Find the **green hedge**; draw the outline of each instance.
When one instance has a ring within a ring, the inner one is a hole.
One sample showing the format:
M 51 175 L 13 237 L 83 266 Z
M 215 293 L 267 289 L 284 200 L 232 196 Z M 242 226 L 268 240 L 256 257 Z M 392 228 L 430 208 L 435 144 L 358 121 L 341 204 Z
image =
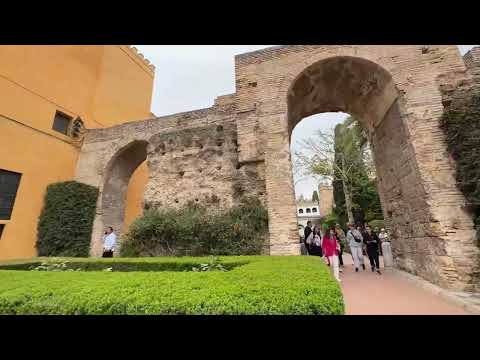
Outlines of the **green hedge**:
M 287 256 L 281 257 L 259 256 L 233 257 L 220 258 L 224 264 L 244 263 L 227 272 L 109 272 L 50 272 L 7 270 L 0 270 L 0 314 L 214 314 L 218 315 L 255 314 L 344 314 L 344 305 L 342 295 L 338 284 L 332 277 L 327 266 L 314 257 Z M 112 264 L 117 262 L 174 263 L 195 263 L 199 264 L 209 260 L 201 258 L 163 258 L 131 259 L 116 258 L 112 259 L 68 259 L 77 262 Z
M 98 189 L 91 186 L 73 181 L 52 184 L 48 186 L 44 200 L 44 206 L 39 219 L 38 226 L 38 234 L 36 246 L 39 256 L 60 256 L 83 257 L 89 254 L 91 234 L 95 213 L 98 194 Z
M 102 271 L 110 268 L 115 272 L 148 272 L 171 271 L 175 272 L 190 271 L 199 264 L 199 258 L 191 257 L 157 258 L 123 258 L 113 261 L 109 259 L 97 258 L 51 258 L 46 258 L 27 259 L 23 261 L 16 261 L 0 263 L 0 270 L 18 270 L 27 271 L 43 264 L 65 264 L 64 272 L 68 270 L 93 271 Z M 240 261 L 236 258 L 228 259 L 221 264 L 228 270 L 246 264 L 247 260 Z
M 372 220 L 368 222 L 368 224 L 372 229 L 373 231 L 376 228 L 378 228 L 379 232 L 382 228 L 385 228 L 385 221 L 380 219 L 376 220 Z
M 123 240 L 121 248 L 121 256 L 129 257 L 150 256 L 186 256 L 223 255 L 254 255 L 261 254 L 266 245 L 266 236 L 268 232 L 268 216 L 267 211 L 257 199 L 246 199 L 243 203 L 228 210 L 221 211 L 191 203 L 180 209 L 149 209 L 145 211 L 144 215 L 133 222 Z
M 459 88 L 458 92 L 446 109 L 443 116 L 443 128 L 446 134 L 449 152 L 457 164 L 456 180 L 460 190 L 462 191 L 470 205 L 478 229 L 480 226 L 480 120 L 480 88 L 477 84 L 477 86 L 466 91 Z

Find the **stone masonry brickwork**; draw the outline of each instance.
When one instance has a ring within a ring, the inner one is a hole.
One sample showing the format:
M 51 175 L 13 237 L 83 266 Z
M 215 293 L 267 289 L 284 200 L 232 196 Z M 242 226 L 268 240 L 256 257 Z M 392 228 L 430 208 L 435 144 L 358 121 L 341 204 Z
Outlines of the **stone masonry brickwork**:
M 318 187 L 319 202 L 320 206 L 320 212 L 319 210 L 321 217 L 326 216 L 332 213 L 334 206 L 334 201 L 333 186 L 320 184 Z
M 474 291 L 476 287 L 474 273 L 480 260 L 472 218 L 465 208 L 465 199 L 455 185 L 455 165 L 448 156 L 443 132 L 439 126 L 444 107 L 445 89 L 454 88 L 475 76 L 478 50 L 473 51 L 463 60 L 456 46 L 439 46 L 401 45 L 397 46 L 343 45 L 336 46 L 298 45 L 269 48 L 235 56 L 236 93 L 216 98 L 214 107 L 121 125 L 106 129 L 90 130 L 86 134 L 78 164 L 76 180 L 99 187 L 100 194 L 92 237 L 92 255 L 100 255 L 102 228 L 111 225 L 120 230 L 123 217 L 126 187 L 132 171 L 146 158 L 149 170 L 149 182 L 145 191 L 145 202 L 166 206 L 179 206 L 190 200 L 203 202 L 212 195 L 218 196 L 218 206 L 229 208 L 246 195 L 260 197 L 267 206 L 269 217 L 270 255 L 293 255 L 300 254 L 290 150 L 290 139 L 293 128 L 304 118 L 316 113 L 338 111 L 347 112 L 359 120 L 368 129 L 379 182 L 379 192 L 386 221 L 393 230 L 392 247 L 399 267 L 445 288 L 460 291 Z

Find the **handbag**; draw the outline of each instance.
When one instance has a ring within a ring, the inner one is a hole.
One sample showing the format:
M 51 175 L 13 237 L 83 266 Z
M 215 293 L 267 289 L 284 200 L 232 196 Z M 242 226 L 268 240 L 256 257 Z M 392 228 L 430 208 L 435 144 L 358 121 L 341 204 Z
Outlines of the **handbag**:
M 351 233 L 354 238 L 354 241 L 358 243 L 361 243 L 361 240 L 356 236 L 355 235 L 353 232 L 353 230 Z
M 306 240 L 306 244 L 310 245 L 312 242 L 314 236 L 313 235 L 313 230 L 309 235 Z

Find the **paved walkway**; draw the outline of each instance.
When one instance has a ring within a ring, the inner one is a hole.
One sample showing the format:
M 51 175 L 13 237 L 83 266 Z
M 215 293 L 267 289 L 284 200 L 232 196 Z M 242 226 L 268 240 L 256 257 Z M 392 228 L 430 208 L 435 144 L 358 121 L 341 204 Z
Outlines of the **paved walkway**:
M 350 254 L 344 254 L 343 257 L 345 264 L 343 271 L 340 275 L 342 281 L 341 285 L 343 292 L 347 315 L 464 315 L 468 313 L 459 306 L 454 305 L 415 284 L 393 271 L 384 271 L 382 262 L 381 264 L 382 276 L 371 272 L 369 265 L 368 257 L 365 258 L 366 271 L 360 270 L 356 274 Z

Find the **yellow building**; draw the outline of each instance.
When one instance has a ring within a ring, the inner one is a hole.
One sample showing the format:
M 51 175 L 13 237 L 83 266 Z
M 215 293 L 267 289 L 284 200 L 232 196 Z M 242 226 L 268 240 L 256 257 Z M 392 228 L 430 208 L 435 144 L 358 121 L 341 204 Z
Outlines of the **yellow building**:
M 33 257 L 37 254 L 35 248 L 38 218 L 42 208 L 45 191 L 49 184 L 73 179 L 80 146 L 74 135 L 74 127 L 80 120 L 86 128 L 107 127 L 129 121 L 150 118 L 154 115 L 150 112 L 155 68 L 134 48 L 126 45 L 100 46 L 83 46 L 0 46 L 0 259 Z M 125 218 L 126 226 L 140 213 L 144 187 L 148 176 L 146 165 L 142 164 L 135 173 L 129 185 Z

